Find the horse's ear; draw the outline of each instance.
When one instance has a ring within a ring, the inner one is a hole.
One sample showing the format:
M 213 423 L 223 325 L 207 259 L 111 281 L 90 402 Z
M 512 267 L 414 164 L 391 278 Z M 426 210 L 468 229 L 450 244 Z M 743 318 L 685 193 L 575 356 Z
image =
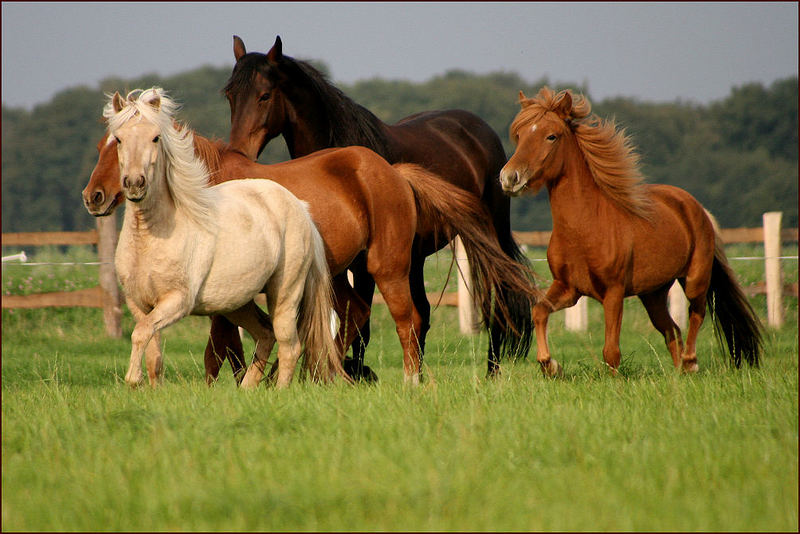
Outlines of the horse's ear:
M 115 92 L 112 98 L 112 105 L 115 112 L 118 113 L 122 110 L 125 104 L 123 99 L 119 93 L 120 92 Z
M 270 64 L 275 65 L 280 62 L 283 57 L 282 50 L 282 42 L 280 36 L 276 36 L 276 40 L 272 47 L 267 54 L 267 59 Z
M 161 96 L 158 94 L 154 94 L 154 96 L 149 99 L 146 103 L 152 107 L 155 111 L 159 111 L 160 110 L 161 102 Z
M 246 49 L 244 44 L 242 40 L 239 36 L 235 35 L 233 37 L 234 46 L 233 47 L 234 54 L 236 61 L 246 54 Z
M 523 109 L 529 106 L 531 103 L 527 97 L 524 94 L 522 90 L 520 90 L 519 93 L 518 100 L 519 98 L 519 103 Z
M 557 104 L 554 110 L 558 116 L 563 119 L 567 119 L 571 117 L 572 111 L 572 105 L 573 105 L 571 93 L 568 91 L 564 91 L 563 96 Z

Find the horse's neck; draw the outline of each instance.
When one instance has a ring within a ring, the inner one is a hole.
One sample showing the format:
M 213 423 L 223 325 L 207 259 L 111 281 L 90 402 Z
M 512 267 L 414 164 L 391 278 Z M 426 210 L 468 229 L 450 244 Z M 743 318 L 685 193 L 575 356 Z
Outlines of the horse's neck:
M 282 133 L 288 149 L 291 158 L 294 159 L 305 156 L 322 149 L 329 148 L 330 143 L 328 137 L 324 137 L 320 135 L 323 131 L 327 132 L 328 125 L 321 128 L 316 128 L 309 122 L 305 120 L 301 121 L 293 120 L 295 121 L 287 121 L 287 126 Z
M 548 191 L 554 230 L 584 228 L 590 231 L 597 228 L 597 224 L 602 224 L 603 220 L 597 220 L 597 215 L 610 204 L 610 200 L 604 195 L 594 180 L 588 167 L 584 161 L 582 155 L 578 154 L 577 157 L 570 158 L 564 169 L 562 176 L 548 184 Z
M 291 110 L 286 114 L 295 118 L 287 120 L 283 133 L 291 158 L 298 158 L 326 148 L 343 147 L 357 145 L 367 147 L 384 156 L 384 145 L 387 141 L 384 131 L 386 125 L 370 111 L 348 98 L 340 105 L 326 105 L 324 99 L 329 97 L 318 94 L 310 95 L 311 103 L 300 103 L 290 102 Z M 338 115 L 333 114 L 332 109 L 337 110 Z

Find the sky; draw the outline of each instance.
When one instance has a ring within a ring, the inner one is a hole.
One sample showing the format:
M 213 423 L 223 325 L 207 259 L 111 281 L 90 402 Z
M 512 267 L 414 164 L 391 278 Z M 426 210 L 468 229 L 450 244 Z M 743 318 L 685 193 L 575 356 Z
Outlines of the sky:
M 552 82 L 586 85 L 593 100 L 621 96 L 654 102 L 691 102 L 704 104 L 727 97 L 733 87 L 752 82 L 769 83 L 798 74 L 798 2 L 710 3 L 447 2 L 383 3 L 357 2 L 224 3 L 98 2 L 2 2 L 2 103 L 8 106 L 28 108 L 51 99 L 59 90 L 82 85 L 96 88 L 100 81 L 112 76 L 127 79 L 151 73 L 167 76 L 205 65 L 233 67 L 232 35 L 240 35 L 249 51 L 266 52 L 280 34 L 286 56 L 324 61 L 334 83 L 347 83 L 375 77 L 421 82 L 455 68 L 475 73 L 514 72 L 530 83 L 546 77 Z

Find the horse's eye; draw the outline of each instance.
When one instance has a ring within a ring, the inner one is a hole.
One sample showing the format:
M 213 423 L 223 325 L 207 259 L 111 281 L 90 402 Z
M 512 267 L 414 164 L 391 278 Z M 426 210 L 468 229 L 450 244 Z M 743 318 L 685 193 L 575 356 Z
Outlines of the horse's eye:
M 553 134 L 552 134 L 548 136 L 547 135 L 546 139 L 551 142 L 556 140 L 557 138 L 557 136 Z
M 153 143 L 157 143 L 159 141 L 160 137 L 159 135 L 158 135 L 153 138 Z
M 271 96 L 271 94 L 270 92 L 266 92 L 260 96 L 259 101 L 260 102 L 265 102 L 269 100 Z
M 114 138 L 117 144 L 120 145 L 121 145 L 121 141 L 118 137 L 114 136 Z

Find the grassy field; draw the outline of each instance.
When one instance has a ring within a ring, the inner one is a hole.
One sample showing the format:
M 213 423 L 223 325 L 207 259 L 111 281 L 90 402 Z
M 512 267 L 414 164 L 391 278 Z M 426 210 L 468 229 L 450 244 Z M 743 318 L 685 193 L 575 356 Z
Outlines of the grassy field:
M 766 331 L 764 364 L 758 369 L 731 369 L 707 323 L 701 334 L 698 350 L 701 372 L 694 376 L 677 375 L 662 341 L 636 299 L 627 300 L 622 335 L 623 364 L 619 376 L 611 377 L 601 365 L 602 310 L 590 301 L 590 331 L 581 335 L 563 330 L 563 311 L 551 320 L 551 350 L 564 366 L 565 376 L 555 381 L 541 377 L 532 353 L 527 360 L 504 364 L 502 378 L 485 381 L 486 336 L 460 336 L 454 307 L 434 310 L 425 363 L 426 382 L 417 389 L 403 386 L 400 348 L 386 306 L 376 305 L 367 362 L 381 378 L 375 385 L 321 387 L 302 382 L 283 392 L 263 387 L 253 392 L 238 391 L 226 367 L 214 388 L 204 386 L 202 360 L 209 319 L 190 317 L 164 332 L 165 382 L 162 388 L 131 391 L 123 383 L 130 349 L 131 317 L 126 313 L 121 341 L 105 337 L 100 309 L 2 310 L 2 530 L 281 530 L 515 530 L 798 531 L 798 356 L 797 299 L 786 297 L 786 327 Z M 3 294 L 64 290 L 96 284 L 96 268 L 83 266 L 3 267 Z M 49 261 L 92 261 L 91 252 L 46 250 L 35 259 Z M 761 262 L 732 262 L 745 284 L 764 279 Z M 429 261 L 431 291 L 440 288 L 449 262 L 446 255 Z M 785 279 L 797 281 L 797 261 L 785 261 Z M 732 247 L 729 256 L 758 254 L 752 247 Z M 764 296 L 752 299 L 763 319 Z M 535 264 L 547 287 L 546 263 Z

